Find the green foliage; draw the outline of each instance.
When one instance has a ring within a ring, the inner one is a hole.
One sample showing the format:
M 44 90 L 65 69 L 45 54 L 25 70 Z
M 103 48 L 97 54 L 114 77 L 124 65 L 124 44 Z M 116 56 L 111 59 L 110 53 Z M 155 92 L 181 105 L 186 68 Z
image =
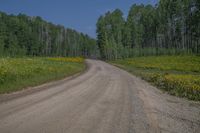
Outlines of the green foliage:
M 104 59 L 111 59 L 122 58 L 123 52 L 124 52 L 124 48 L 122 45 L 123 30 L 125 22 L 123 17 L 123 13 L 118 9 L 116 9 L 116 10 L 112 12 L 108 12 L 103 16 L 100 17 L 97 23 L 97 36 L 98 40 L 97 43 L 99 47 L 101 56 Z
M 67 29 L 62 26 L 49 23 L 43 20 L 39 17 L 30 17 L 23 14 L 19 14 L 18 16 L 10 15 L 0 12 L 0 56 L 9 56 L 13 57 L 18 56 L 86 56 L 84 57 L 98 56 L 98 49 L 96 45 L 96 40 L 95 40 L 84 34 L 71 29 Z
M 155 56 L 151 56 L 149 57 L 142 57 L 132 58 L 123 60 L 121 60 L 125 62 L 123 63 L 128 63 L 128 65 L 139 68 L 150 69 L 157 69 L 165 71 L 172 70 L 186 72 L 199 72 L 200 74 L 200 58 L 197 56 Z
M 200 57 L 196 56 L 161 56 L 157 57 L 139 57 L 113 61 L 110 63 L 112 63 L 122 68 L 131 72 L 136 75 L 141 77 L 146 80 L 152 83 L 158 87 L 169 92 L 169 93 L 174 95 L 188 98 L 194 100 L 200 100 Z
M 29 86 L 34 86 L 48 81 L 62 78 L 84 70 L 85 66 L 82 58 L 51 58 L 53 59 L 45 58 L 0 58 L 0 93 L 6 93 L 19 90 Z
M 165 55 L 188 54 L 200 54 L 200 5 L 199 0 L 160 0 L 158 4 L 154 7 L 151 5 L 138 5 L 134 4 L 130 9 L 127 20 L 123 20 L 123 15 L 118 9 L 112 12 L 108 12 L 103 16 L 101 16 L 97 23 L 97 28 L 98 42 L 100 49 L 101 56 L 105 59 L 111 60 L 116 59 L 127 57 L 139 56 L 154 55 Z M 119 51 L 116 49 L 120 49 Z

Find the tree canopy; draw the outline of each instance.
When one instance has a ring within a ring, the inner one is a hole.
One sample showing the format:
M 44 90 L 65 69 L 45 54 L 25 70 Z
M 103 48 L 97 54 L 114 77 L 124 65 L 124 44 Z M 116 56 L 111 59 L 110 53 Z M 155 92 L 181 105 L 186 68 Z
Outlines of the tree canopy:
M 57 56 L 86 56 L 84 57 L 96 56 L 98 52 L 97 53 L 98 48 L 96 45 L 96 40 L 84 34 L 71 29 L 66 28 L 60 25 L 55 25 L 51 23 L 45 21 L 39 17 L 30 17 L 23 14 L 16 15 L 7 15 L 6 13 L 0 12 L 0 56 Z
M 154 55 L 171 54 L 200 54 L 200 4 L 199 0 L 160 0 L 156 6 L 148 5 L 138 5 L 134 4 L 130 9 L 127 19 L 123 18 L 123 13 L 118 9 L 112 12 L 108 12 L 104 15 L 99 18 L 97 24 L 97 43 L 100 49 L 101 57 L 105 59 L 113 59 L 129 57 L 138 56 Z

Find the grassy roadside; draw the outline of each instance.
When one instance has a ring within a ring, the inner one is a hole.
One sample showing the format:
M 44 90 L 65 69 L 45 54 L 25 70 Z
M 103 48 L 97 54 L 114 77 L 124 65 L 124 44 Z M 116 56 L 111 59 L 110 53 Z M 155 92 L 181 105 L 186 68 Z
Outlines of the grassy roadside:
M 80 72 L 85 70 L 86 67 L 84 63 L 84 59 L 80 58 L 0 58 L 0 94 L 5 93 L 7 93 L 20 90 L 27 87 L 34 86 L 50 81 L 60 79 Z
M 112 61 L 110 63 L 128 71 L 134 74 L 135 75 L 140 77 L 148 81 L 154 85 L 161 89 L 169 92 L 170 94 L 182 97 L 185 97 L 192 100 L 200 101 L 200 57 L 196 56 L 161 56 L 159 57 L 139 57 L 128 59 L 127 59 Z

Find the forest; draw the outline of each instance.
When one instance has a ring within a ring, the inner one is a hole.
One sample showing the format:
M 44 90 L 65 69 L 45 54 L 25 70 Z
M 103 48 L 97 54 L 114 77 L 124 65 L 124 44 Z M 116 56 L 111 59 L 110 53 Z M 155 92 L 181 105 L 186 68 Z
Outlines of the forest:
M 150 5 L 139 5 L 133 4 L 128 14 L 127 18 L 126 20 L 123 13 L 121 10 L 117 9 L 113 11 L 109 11 L 103 15 L 99 17 L 97 24 L 97 43 L 99 47 L 100 53 L 102 59 L 111 60 L 138 56 L 161 55 L 172 55 L 189 54 L 200 55 L 200 0 L 160 0 L 158 4 L 154 6 Z
M 4 12 L 0 12 L 0 56 L 7 56 L 11 57 L 22 56 L 79 56 L 90 57 L 96 55 L 97 51 L 96 40 L 82 33 L 80 33 L 72 29 L 67 29 L 63 26 L 50 23 L 45 21 L 40 17 L 30 17 L 23 14 L 16 15 L 8 15 Z
M 73 56 L 94 57 L 98 57 L 100 54 L 100 58 L 106 60 L 112 60 L 124 58 L 128 58 L 137 56 L 162 55 L 178 55 L 182 54 L 191 55 L 200 55 L 200 0 L 160 0 L 158 4 L 154 6 L 152 5 L 139 5 L 135 4 L 131 6 L 127 16 L 119 9 L 113 11 L 109 11 L 103 15 L 99 17 L 96 26 L 97 39 L 93 39 L 87 35 L 65 27 L 61 25 L 56 25 L 46 21 L 39 17 L 31 17 L 23 14 L 15 15 L 9 15 L 0 11 L 0 56 L 8 56 L 12 57 L 19 56 Z

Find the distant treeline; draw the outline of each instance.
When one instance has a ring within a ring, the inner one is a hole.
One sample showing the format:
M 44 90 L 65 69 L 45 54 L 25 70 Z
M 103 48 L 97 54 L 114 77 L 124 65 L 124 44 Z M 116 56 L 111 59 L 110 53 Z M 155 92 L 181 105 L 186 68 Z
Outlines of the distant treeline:
M 125 20 L 122 12 L 118 8 L 112 12 L 108 12 L 104 15 L 99 18 L 97 24 L 97 44 L 99 45 L 101 57 L 105 59 L 113 59 L 130 57 L 137 56 L 157 55 L 168 54 L 200 54 L 200 0 L 159 0 L 159 2 L 156 6 L 148 5 L 138 5 L 134 4 L 131 8 L 128 15 L 127 19 Z
M 16 15 L 7 15 L 6 13 L 0 12 L 0 56 L 86 56 L 84 57 L 94 56 L 98 53 L 97 50 L 96 40 L 92 39 L 87 35 L 83 34 L 71 29 L 67 29 L 60 25 L 55 25 L 51 23 L 45 21 L 39 17 L 30 17 L 23 14 Z

